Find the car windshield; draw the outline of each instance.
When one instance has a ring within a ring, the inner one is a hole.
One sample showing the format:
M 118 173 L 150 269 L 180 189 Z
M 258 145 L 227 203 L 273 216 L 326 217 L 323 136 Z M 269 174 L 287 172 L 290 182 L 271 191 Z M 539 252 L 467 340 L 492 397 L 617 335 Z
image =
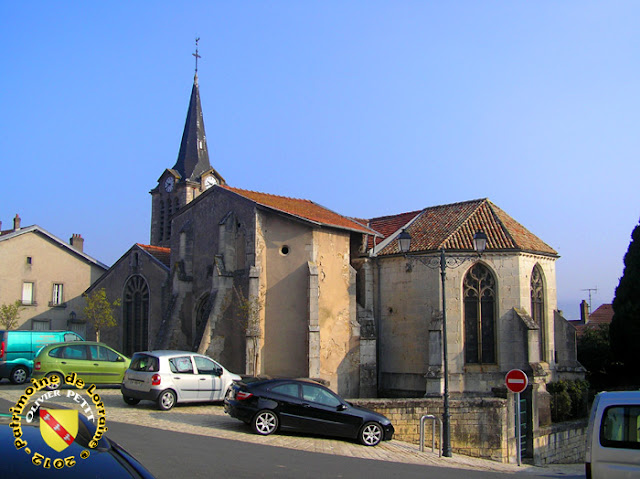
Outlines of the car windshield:
M 157 357 L 144 354 L 135 354 L 132 360 L 130 365 L 130 369 L 136 371 L 143 371 L 154 372 L 159 370 L 159 361 Z

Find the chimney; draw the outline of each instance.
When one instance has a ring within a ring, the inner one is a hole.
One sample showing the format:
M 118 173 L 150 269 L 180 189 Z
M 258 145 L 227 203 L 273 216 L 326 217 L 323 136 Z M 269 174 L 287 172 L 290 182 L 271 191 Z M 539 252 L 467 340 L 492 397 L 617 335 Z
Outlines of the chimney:
M 70 245 L 75 249 L 81 252 L 83 252 L 83 248 L 84 240 L 80 234 L 73 234 L 71 238 L 70 239 Z
M 14 231 L 16 231 L 20 230 L 20 226 L 21 220 L 18 214 L 17 213 L 13 220 L 14 226 Z
M 583 324 L 587 324 L 589 320 L 589 308 L 588 303 L 584 300 L 580 303 L 580 307 L 581 323 Z

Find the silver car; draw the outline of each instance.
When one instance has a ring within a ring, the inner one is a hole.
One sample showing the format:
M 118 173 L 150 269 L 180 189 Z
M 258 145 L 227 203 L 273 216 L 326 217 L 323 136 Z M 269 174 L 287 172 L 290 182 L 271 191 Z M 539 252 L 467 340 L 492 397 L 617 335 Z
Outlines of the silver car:
M 161 350 L 140 352 L 134 354 L 129 367 L 125 372 L 121 386 L 121 391 L 125 402 L 130 405 L 135 405 L 141 400 L 148 400 L 155 401 L 160 410 L 170 410 L 176 403 L 189 402 L 208 402 L 223 401 L 227 390 L 234 381 L 240 381 L 241 377 L 228 371 L 218 363 L 209 357 L 192 352 L 184 351 Z

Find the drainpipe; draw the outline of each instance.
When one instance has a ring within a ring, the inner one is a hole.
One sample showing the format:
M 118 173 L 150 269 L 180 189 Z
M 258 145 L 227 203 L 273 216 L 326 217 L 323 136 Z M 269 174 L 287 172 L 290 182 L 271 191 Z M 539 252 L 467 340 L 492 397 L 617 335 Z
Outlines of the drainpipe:
M 381 267 L 379 259 L 376 255 L 373 259 L 375 263 L 377 272 L 376 283 L 376 296 L 375 315 L 376 337 L 376 355 L 377 389 L 377 396 L 379 396 L 381 386 L 381 368 L 380 359 L 381 355 L 380 353 L 381 331 L 380 327 L 381 323 L 381 288 L 380 284 L 381 272 Z

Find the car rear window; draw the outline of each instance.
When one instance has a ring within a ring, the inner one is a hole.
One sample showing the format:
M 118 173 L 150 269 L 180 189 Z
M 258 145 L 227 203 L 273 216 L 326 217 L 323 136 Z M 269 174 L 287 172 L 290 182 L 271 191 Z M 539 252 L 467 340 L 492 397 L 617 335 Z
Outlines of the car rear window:
M 184 357 L 179 357 L 173 358 L 169 360 L 170 368 L 173 373 L 192 374 L 193 372 L 193 367 L 190 356 L 186 356 Z
M 63 356 L 63 347 L 57 347 L 59 348 L 54 348 L 49 351 L 49 356 L 51 357 L 62 358 Z
M 157 357 L 144 354 L 135 354 L 131 361 L 130 369 L 136 371 L 143 371 L 154 372 L 159 370 L 159 361 Z
M 605 447 L 632 449 L 640 449 L 640 406 L 630 405 L 621 405 L 606 408 L 603 414 L 600 433 L 600 442 Z
M 296 397 L 299 397 L 299 388 L 297 384 L 293 383 L 286 383 L 288 384 L 283 384 L 275 386 L 270 389 L 273 392 L 284 395 Z
M 87 350 L 85 346 L 81 345 L 77 346 L 73 345 L 71 346 L 67 346 L 63 348 L 63 354 L 62 358 L 66 359 L 83 360 L 87 360 Z

